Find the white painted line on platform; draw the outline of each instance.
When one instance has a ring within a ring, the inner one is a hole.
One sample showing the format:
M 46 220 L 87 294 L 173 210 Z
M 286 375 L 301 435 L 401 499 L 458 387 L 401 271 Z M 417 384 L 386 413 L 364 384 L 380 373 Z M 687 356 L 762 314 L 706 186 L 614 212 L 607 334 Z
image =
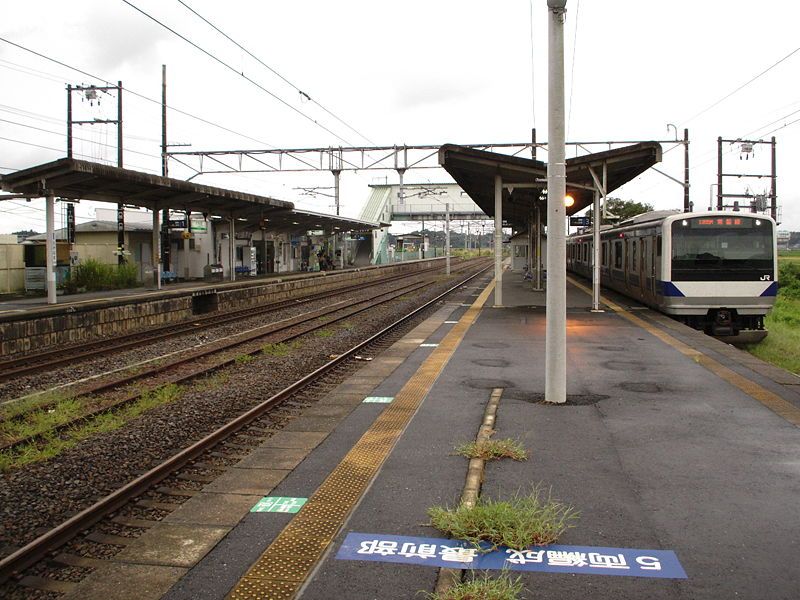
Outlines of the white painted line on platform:
M 440 345 L 437 343 L 424 343 L 419 345 L 421 346 L 419 347 L 437 347 Z
M 460 321 L 452 320 L 448 320 L 443 322 L 445 323 L 443 324 L 456 324 Z

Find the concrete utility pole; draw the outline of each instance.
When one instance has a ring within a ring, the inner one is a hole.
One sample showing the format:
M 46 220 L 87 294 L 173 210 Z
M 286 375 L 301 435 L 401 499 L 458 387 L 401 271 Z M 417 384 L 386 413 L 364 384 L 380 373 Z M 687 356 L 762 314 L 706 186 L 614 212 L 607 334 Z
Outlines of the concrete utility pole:
M 169 209 L 165 208 L 162 212 L 161 217 L 160 244 L 160 251 L 154 260 L 153 266 L 155 271 L 161 272 L 162 268 L 166 271 L 170 270 Z M 167 88 L 166 79 L 166 65 L 162 65 L 162 142 L 161 146 L 162 152 L 162 177 L 168 177 L 167 108 L 166 92 Z M 157 288 L 161 290 L 160 274 L 159 279 L 156 283 Z M 154 240 L 156 239 L 154 230 Z
M 546 372 L 545 401 L 552 403 L 566 403 L 566 261 L 565 238 L 565 210 L 564 201 L 566 192 L 564 91 L 564 49 L 563 34 L 567 0 L 548 0 L 549 21 L 548 32 L 549 59 L 548 80 L 548 165 L 547 169 L 548 197 L 548 234 L 546 310 Z

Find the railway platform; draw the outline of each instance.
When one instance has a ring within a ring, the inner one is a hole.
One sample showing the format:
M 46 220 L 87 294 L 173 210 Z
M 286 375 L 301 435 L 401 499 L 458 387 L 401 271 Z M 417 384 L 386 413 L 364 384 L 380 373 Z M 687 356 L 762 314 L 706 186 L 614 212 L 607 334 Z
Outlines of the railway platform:
M 435 589 L 440 568 L 507 568 L 523 579 L 525 598 L 790 599 L 800 597 L 800 574 L 796 562 L 800 541 L 800 513 L 795 505 L 800 491 L 800 378 L 613 295 L 600 313 L 590 311 L 591 297 L 578 281 L 568 285 L 568 402 L 560 406 L 544 404 L 545 297 L 511 272 L 504 278 L 504 308 L 494 308 L 490 280 L 468 285 L 460 302 L 450 302 L 281 431 L 267 438 L 262 447 L 155 527 L 148 546 L 126 548 L 115 563 L 85 580 L 68 598 L 202 598 L 407 599 Z M 454 446 L 476 438 L 491 399 L 497 401 L 494 438 L 517 438 L 530 454 L 527 461 L 500 460 L 485 464 L 480 495 L 501 500 L 537 486 L 580 511 L 579 520 L 550 548 L 479 555 L 428 526 L 428 507 L 457 504 L 467 479 L 468 460 L 454 454 Z

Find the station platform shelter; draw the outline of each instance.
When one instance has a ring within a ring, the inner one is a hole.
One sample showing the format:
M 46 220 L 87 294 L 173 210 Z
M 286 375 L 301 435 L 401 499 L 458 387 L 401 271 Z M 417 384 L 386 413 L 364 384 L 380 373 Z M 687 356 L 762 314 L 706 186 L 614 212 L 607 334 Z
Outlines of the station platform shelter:
M 42 239 L 31 239 L 29 244 L 43 246 L 45 251 L 26 253 L 37 258 L 34 265 L 25 263 L 25 277 L 47 291 L 48 303 L 56 303 L 56 271 L 68 270 L 88 257 L 136 262 L 141 280 L 150 279 L 159 287 L 162 282 L 205 278 L 210 274 L 234 281 L 239 277 L 369 265 L 372 257 L 372 231 L 389 225 L 298 209 L 291 202 L 87 161 L 65 158 L 0 176 L 0 187 L 9 194 L 0 196 L 0 201 L 17 198 L 46 198 L 46 232 Z M 116 218 L 99 219 L 92 225 L 76 226 L 74 219 L 57 232 L 55 228 L 55 198 L 69 205 L 74 201 L 89 200 L 116 204 Z M 126 208 L 145 209 L 149 212 L 127 212 Z M 125 227 L 126 214 L 136 222 Z M 5 265 L 10 274 L 13 265 Z
M 298 416 L 232 469 L 225 487 L 211 484 L 137 540 L 136 552 L 85 579 L 70 598 L 126 597 L 123 590 L 171 600 L 239 598 L 409 599 L 452 581 L 485 573 L 495 578 L 505 569 L 524 584 L 523 598 L 582 600 L 589 598 L 651 599 L 798 598 L 800 574 L 794 563 L 800 529 L 798 461 L 800 454 L 800 378 L 619 297 L 603 297 L 603 312 L 591 312 L 592 298 L 583 281 L 570 281 L 567 292 L 568 392 L 566 405 L 548 405 L 544 397 L 545 297 L 517 274 L 505 272 L 502 308 L 493 308 L 494 280 L 487 274 L 467 284 L 431 316 Z M 507 500 L 536 490 L 579 513 L 553 545 L 482 552 L 429 526 L 431 507 L 454 507 L 465 498 Z M 502 459 L 478 465 L 457 454 L 455 447 L 475 439 L 483 427 L 484 436 L 515 439 L 527 452 L 527 460 Z

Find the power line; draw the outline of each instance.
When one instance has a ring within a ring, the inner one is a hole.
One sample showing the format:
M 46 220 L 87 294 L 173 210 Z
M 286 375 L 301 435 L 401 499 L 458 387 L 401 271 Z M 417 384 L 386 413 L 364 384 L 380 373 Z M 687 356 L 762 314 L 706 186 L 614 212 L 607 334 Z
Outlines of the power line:
M 770 66 L 756 75 L 746 82 L 707 107 L 694 115 L 682 123 L 687 124 L 699 116 L 707 112 L 755 81 L 799 51 L 800 51 L 800 46 L 788 54 L 774 63 Z
M 531 88 L 532 114 L 533 128 L 536 128 L 535 94 L 535 64 L 534 41 L 534 25 L 533 0 L 529 0 L 530 16 L 530 38 L 531 60 Z
M 578 0 L 576 5 L 575 22 L 575 30 L 573 44 L 572 62 L 571 69 L 570 84 L 569 107 L 567 122 L 567 136 L 568 136 L 571 123 L 571 116 L 573 105 L 574 74 L 576 55 L 578 31 L 578 21 L 580 5 L 580 0 Z
M 335 133 L 331 130 L 299 109 L 293 106 L 277 95 L 243 73 L 238 71 L 233 67 L 221 59 L 154 17 L 136 6 L 128 0 L 121 0 L 126 4 L 183 40 L 215 61 L 257 87 L 307 120 L 313 123 L 347 145 L 353 146 L 349 141 Z
M 316 105 L 335 119 L 344 125 L 349 129 L 371 144 L 376 145 L 373 141 L 315 100 L 308 94 L 301 89 L 236 41 L 204 17 L 182 0 L 178 0 L 179 3 L 243 51 L 286 83 L 297 91 L 300 95 Z
M 15 139 L 4 137 L 0 137 L 0 140 L 11 142 L 53 151 L 63 153 L 63 149 L 51 147 Z M 148 172 L 156 174 L 160 174 L 160 173 L 150 168 L 139 165 L 132 164 L 129 166 Z M 76 156 L 80 156 L 86 158 L 94 158 L 88 155 L 76 153 L 72 153 Z
M 29 111 L 16 107 L 0 104 L 0 112 L 5 112 L 33 120 L 42 121 L 59 125 L 63 125 L 65 120 L 38 113 Z M 161 140 L 159 139 L 128 134 L 126 133 L 124 138 L 132 140 L 151 142 L 160 144 Z
M 16 43 L 1 37 L 0 41 L 8 44 L 35 55 L 46 60 L 57 64 L 87 76 L 91 79 L 111 85 L 114 85 L 111 81 L 87 72 L 76 67 L 71 66 L 58 60 Z M 173 106 L 168 105 L 167 108 L 176 112 L 194 119 L 214 127 L 266 146 L 273 147 L 268 143 L 243 133 L 241 133 L 214 122 L 198 116 Z M 129 88 L 125 88 L 126 92 L 149 102 L 161 105 L 161 101 L 137 92 Z
M 55 135 L 62 137 L 66 137 L 67 134 L 60 132 L 34 126 L 0 118 L 0 122 L 8 123 L 19 126 Z M 95 144 L 106 147 L 116 148 L 116 144 L 109 144 L 95 141 L 84 138 L 73 136 L 72 140 L 77 140 Z M 142 152 L 126 148 L 125 152 L 159 159 L 162 158 L 158 155 Z

